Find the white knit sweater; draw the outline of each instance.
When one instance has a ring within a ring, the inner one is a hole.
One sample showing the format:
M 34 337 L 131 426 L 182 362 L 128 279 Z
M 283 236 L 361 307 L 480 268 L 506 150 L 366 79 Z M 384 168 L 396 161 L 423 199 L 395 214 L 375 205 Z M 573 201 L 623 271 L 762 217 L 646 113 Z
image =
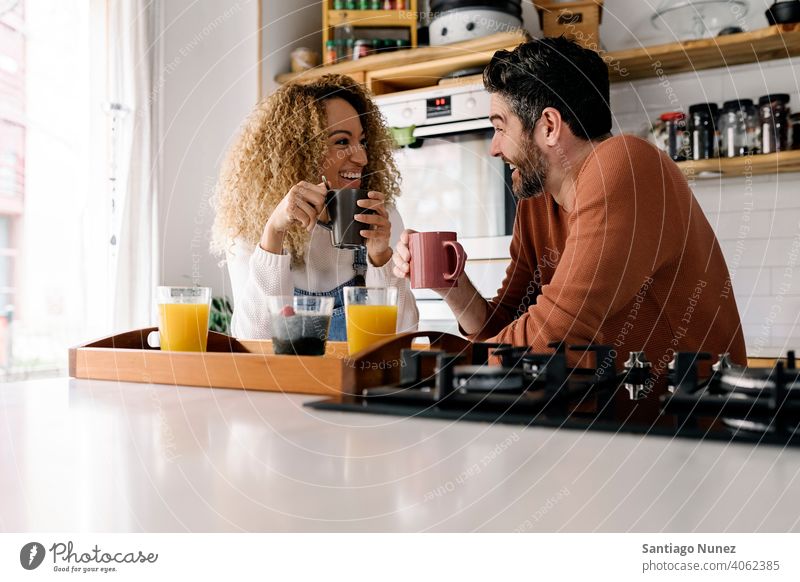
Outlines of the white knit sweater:
M 305 251 L 305 263 L 301 268 L 290 269 L 291 256 L 286 253 L 278 255 L 265 251 L 258 246 L 254 247 L 237 239 L 226 254 L 234 301 L 234 310 L 231 323 L 232 336 L 243 339 L 269 339 L 271 335 L 266 297 L 272 295 L 292 295 L 294 287 L 312 292 L 327 292 L 355 277 L 353 266 L 354 251 L 338 249 L 332 246 L 329 231 L 317 226 L 313 230 Z M 398 287 L 398 332 L 413 331 L 417 329 L 419 316 L 414 297 L 407 278 L 399 279 L 392 273 L 393 262 L 391 258 L 383 267 L 376 267 L 367 259 L 366 285 L 378 287 L 393 286 Z M 390 243 L 394 249 L 404 228 L 403 222 L 399 214 L 393 206 L 387 206 L 392 227 Z

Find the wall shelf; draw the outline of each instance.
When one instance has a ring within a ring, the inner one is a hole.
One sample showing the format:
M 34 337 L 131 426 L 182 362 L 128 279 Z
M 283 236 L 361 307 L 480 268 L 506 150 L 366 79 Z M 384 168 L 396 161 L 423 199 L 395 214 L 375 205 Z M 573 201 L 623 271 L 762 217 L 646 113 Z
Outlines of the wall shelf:
M 706 160 L 677 162 L 677 164 L 689 179 L 698 179 L 747 177 L 757 175 L 772 175 L 800 171 L 800 150 L 794 150 L 779 153 L 747 156 L 732 158 L 717 158 Z
M 404 50 L 369 56 L 358 60 L 341 62 L 333 65 L 322 66 L 300 73 L 288 73 L 277 76 L 276 79 L 280 84 L 295 80 L 308 81 L 323 75 L 333 73 L 351 75 L 357 82 L 364 83 L 368 72 L 407 66 L 419 63 L 421 67 L 427 67 L 431 62 L 465 56 L 468 61 L 476 53 L 483 53 L 479 64 L 486 64 L 495 50 L 512 48 L 530 38 L 523 32 L 504 32 L 468 41 L 447 45 Z M 435 85 L 437 80 L 433 79 L 428 85 Z M 454 70 L 460 68 L 460 63 L 456 63 Z
M 608 65 L 612 83 L 657 77 L 664 75 L 787 58 L 800 55 L 800 24 L 772 26 L 749 32 L 708 39 L 694 40 L 621 51 L 602 53 Z M 368 72 L 396 68 L 371 75 L 376 80 L 392 79 L 377 87 L 387 91 L 421 87 L 424 77 L 429 79 L 428 86 L 435 85 L 444 74 L 465 66 L 486 65 L 494 51 L 501 48 L 512 48 L 527 39 L 523 33 L 502 33 L 471 41 L 435 47 L 426 47 L 367 57 L 361 60 L 316 68 L 301 74 L 286 74 L 278 76 L 277 80 L 282 83 L 298 78 L 312 78 L 329 72 L 352 74 L 358 82 L 364 82 Z M 380 16 L 389 22 L 396 17 L 394 12 Z M 381 11 L 359 11 L 365 13 L 358 18 L 369 18 L 368 14 Z M 410 77 L 407 83 L 399 79 L 404 73 Z M 341 15 L 342 11 L 332 11 L 330 15 Z M 440 59 L 447 60 L 441 63 L 432 62 Z
M 328 11 L 328 26 L 335 26 L 349 23 L 356 27 L 372 28 L 389 27 L 398 27 L 405 28 L 417 25 L 416 13 L 409 10 L 363 10 L 345 11 Z
M 442 82 L 444 76 L 455 71 L 476 67 L 481 67 L 488 63 L 495 51 L 494 50 L 456 55 L 450 57 L 414 64 L 376 70 L 366 73 L 366 84 L 374 95 L 379 95 L 435 86 Z
M 772 26 L 748 32 L 711 38 L 672 43 L 628 50 L 603 53 L 603 57 L 609 65 L 609 71 L 612 83 L 640 79 L 657 77 L 664 75 L 780 59 L 800 55 L 800 24 L 789 24 Z

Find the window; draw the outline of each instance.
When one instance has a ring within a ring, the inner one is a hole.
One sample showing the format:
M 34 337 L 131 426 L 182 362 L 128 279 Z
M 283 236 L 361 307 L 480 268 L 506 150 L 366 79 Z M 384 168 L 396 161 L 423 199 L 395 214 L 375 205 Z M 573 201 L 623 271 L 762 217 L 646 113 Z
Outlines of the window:
M 109 208 L 108 199 L 107 116 L 102 107 L 105 94 L 105 0 L 0 0 L 0 373 L 7 379 L 66 372 L 68 347 L 104 334 L 109 327 L 107 306 Z

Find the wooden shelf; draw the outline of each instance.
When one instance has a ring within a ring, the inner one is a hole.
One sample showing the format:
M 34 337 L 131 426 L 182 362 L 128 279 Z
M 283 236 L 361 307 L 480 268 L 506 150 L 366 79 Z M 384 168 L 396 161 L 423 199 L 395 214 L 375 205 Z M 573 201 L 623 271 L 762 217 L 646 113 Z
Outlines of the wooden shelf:
M 796 172 L 800 171 L 800 149 L 772 154 L 755 155 L 732 158 L 718 158 L 706 160 L 677 162 L 677 164 L 689 179 L 704 179 L 726 177 L 744 177 L 756 175 L 773 175 L 781 173 Z
M 354 26 L 365 28 L 396 27 L 406 28 L 412 26 L 416 26 L 417 21 L 415 12 L 408 10 L 362 10 L 348 11 L 328 11 L 328 22 L 329 26 L 335 26 L 349 23 Z
M 667 44 L 602 54 L 608 64 L 611 81 L 618 82 L 657 77 L 664 75 L 781 59 L 800 55 L 800 24 L 770 26 L 750 32 L 706 39 Z M 352 75 L 357 82 L 370 81 L 370 87 L 376 90 L 376 94 L 435 85 L 447 73 L 463 68 L 486 65 L 495 51 L 502 48 L 510 49 L 528 39 L 525 33 L 498 33 L 470 41 L 435 47 L 426 47 L 367 57 L 359 60 L 321 67 L 299 74 L 286 74 L 276 77 L 281 83 L 296 79 L 310 79 L 329 72 Z M 379 13 L 383 11 L 362 11 L 366 15 Z M 337 10 L 328 14 L 343 14 Z M 384 17 L 394 19 L 393 13 Z M 355 11 L 345 12 L 352 15 Z
M 666 74 L 670 74 L 703 70 L 714 68 L 786 58 L 800 54 L 800 24 L 790 24 L 773 26 L 748 32 L 706 39 L 686 41 L 628 50 L 604 53 L 603 56 L 609 66 L 611 82 L 617 82 L 656 77 Z
M 301 81 L 314 79 L 325 74 L 333 73 L 350 75 L 358 82 L 365 82 L 367 74 L 374 71 L 406 66 L 418 63 L 426 67 L 430 62 L 460 57 L 469 57 L 478 53 L 482 54 L 481 61 L 484 65 L 496 50 L 513 47 L 529 39 L 524 32 L 506 32 L 448 45 L 404 50 L 370 56 L 354 61 L 348 61 L 316 68 L 300 73 L 288 73 L 276 76 L 276 80 L 281 83 L 297 80 Z M 464 67 L 456 65 L 450 72 Z
M 382 69 L 366 73 L 366 84 L 374 95 L 379 95 L 433 86 L 437 85 L 445 75 L 463 69 L 482 66 L 489 62 L 495 50 L 485 51 L 459 55 L 427 62 Z

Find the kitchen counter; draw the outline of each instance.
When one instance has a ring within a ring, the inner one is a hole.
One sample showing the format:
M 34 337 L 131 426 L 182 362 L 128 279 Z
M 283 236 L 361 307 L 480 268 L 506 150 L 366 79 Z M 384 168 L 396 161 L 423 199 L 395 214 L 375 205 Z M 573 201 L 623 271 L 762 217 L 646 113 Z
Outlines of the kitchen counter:
M 0 384 L 0 531 L 101 531 L 106 532 L 231 531 L 514 531 L 625 532 L 680 531 L 775 532 L 800 531 L 800 449 L 612 434 L 317 411 L 301 406 L 313 397 L 270 393 L 66 379 Z

